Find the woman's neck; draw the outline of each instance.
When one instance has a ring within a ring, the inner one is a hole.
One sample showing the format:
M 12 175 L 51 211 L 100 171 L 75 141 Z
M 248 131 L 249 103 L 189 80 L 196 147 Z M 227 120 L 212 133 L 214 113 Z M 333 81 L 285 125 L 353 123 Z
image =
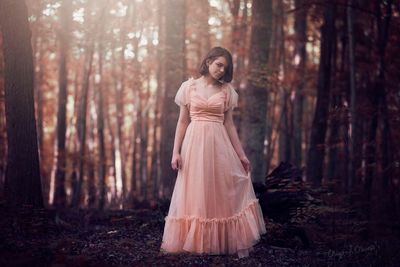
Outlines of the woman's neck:
M 210 85 L 217 85 L 221 83 L 221 82 L 215 79 L 210 75 L 209 74 L 207 75 L 203 75 L 202 77 L 203 81 L 207 86 Z

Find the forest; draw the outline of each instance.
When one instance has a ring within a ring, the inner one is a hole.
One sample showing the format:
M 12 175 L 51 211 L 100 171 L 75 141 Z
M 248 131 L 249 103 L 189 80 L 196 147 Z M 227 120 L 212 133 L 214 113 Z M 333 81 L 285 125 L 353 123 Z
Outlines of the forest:
M 0 241 L 0 266 L 149 266 L 185 266 L 189 265 L 224 266 L 396 266 L 400 240 L 400 0 L 49 0 L 0 0 Z M 164 223 L 177 175 L 170 165 L 179 110 L 173 100 L 181 83 L 192 77 L 199 77 L 199 65 L 209 50 L 216 46 L 227 48 L 233 56 L 234 74 L 231 84 L 239 96 L 238 106 L 233 110 L 233 119 L 242 145 L 251 165 L 252 182 L 263 212 L 267 231 L 248 258 L 238 259 L 229 255 L 162 255 L 159 251 Z

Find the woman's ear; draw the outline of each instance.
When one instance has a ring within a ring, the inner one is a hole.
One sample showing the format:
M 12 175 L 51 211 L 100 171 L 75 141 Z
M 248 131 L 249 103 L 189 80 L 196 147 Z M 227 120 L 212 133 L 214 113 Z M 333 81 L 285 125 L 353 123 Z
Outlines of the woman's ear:
M 207 59 L 206 62 L 206 66 L 209 67 L 212 62 L 212 60 L 211 59 Z

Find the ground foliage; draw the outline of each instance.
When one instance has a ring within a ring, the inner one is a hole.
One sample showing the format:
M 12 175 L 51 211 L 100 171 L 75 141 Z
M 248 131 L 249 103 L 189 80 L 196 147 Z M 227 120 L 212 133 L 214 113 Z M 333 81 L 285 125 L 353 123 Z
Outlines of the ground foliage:
M 99 211 L 94 209 L 37 209 L 27 206 L 18 209 L 9 207 L 0 201 L 0 266 L 194 266 L 357 266 L 397 266 L 397 253 L 400 249 L 400 224 L 398 220 L 388 220 L 386 215 L 380 220 L 369 218 L 364 205 L 360 205 L 361 201 L 353 201 L 356 197 L 349 194 L 336 194 L 328 187 L 312 188 L 301 180 L 302 171 L 288 162 L 283 162 L 260 184 L 253 184 L 264 214 L 267 232 L 254 248 L 249 257 L 240 259 L 232 255 L 219 256 L 184 254 L 161 254 L 159 250 L 164 224 L 164 219 L 168 212 L 169 200 L 165 199 L 151 205 L 147 202 L 136 201 L 133 209 Z
M 396 254 L 400 248 L 400 242 L 396 238 L 399 233 L 399 223 L 375 225 L 362 219 L 356 211 L 348 209 L 341 198 L 333 206 L 335 196 L 319 191 L 319 196 L 323 195 L 326 199 L 309 207 L 303 207 L 301 219 L 285 222 L 278 222 L 266 217 L 267 234 L 263 235 L 260 241 L 254 248 L 249 257 L 240 259 L 235 256 L 215 256 L 186 254 L 164 255 L 159 252 L 164 222 L 165 210 L 161 208 L 147 209 L 115 210 L 102 211 L 86 209 L 68 209 L 61 211 L 50 209 L 34 209 L 28 206 L 17 210 L 6 207 L 4 203 L 0 203 L 0 225 L 1 229 L 0 266 L 188 266 L 192 265 L 221 266 L 397 266 Z M 385 231 L 370 231 L 377 228 L 386 228 Z

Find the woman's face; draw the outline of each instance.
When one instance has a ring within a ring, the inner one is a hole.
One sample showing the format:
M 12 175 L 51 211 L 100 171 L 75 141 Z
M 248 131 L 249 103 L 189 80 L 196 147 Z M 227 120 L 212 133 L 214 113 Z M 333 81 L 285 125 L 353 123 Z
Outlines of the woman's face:
M 223 76 L 225 73 L 227 66 L 227 60 L 222 56 L 218 57 L 213 61 L 210 61 L 209 65 L 208 63 L 208 67 L 209 75 L 213 78 L 217 80 L 220 80 Z

